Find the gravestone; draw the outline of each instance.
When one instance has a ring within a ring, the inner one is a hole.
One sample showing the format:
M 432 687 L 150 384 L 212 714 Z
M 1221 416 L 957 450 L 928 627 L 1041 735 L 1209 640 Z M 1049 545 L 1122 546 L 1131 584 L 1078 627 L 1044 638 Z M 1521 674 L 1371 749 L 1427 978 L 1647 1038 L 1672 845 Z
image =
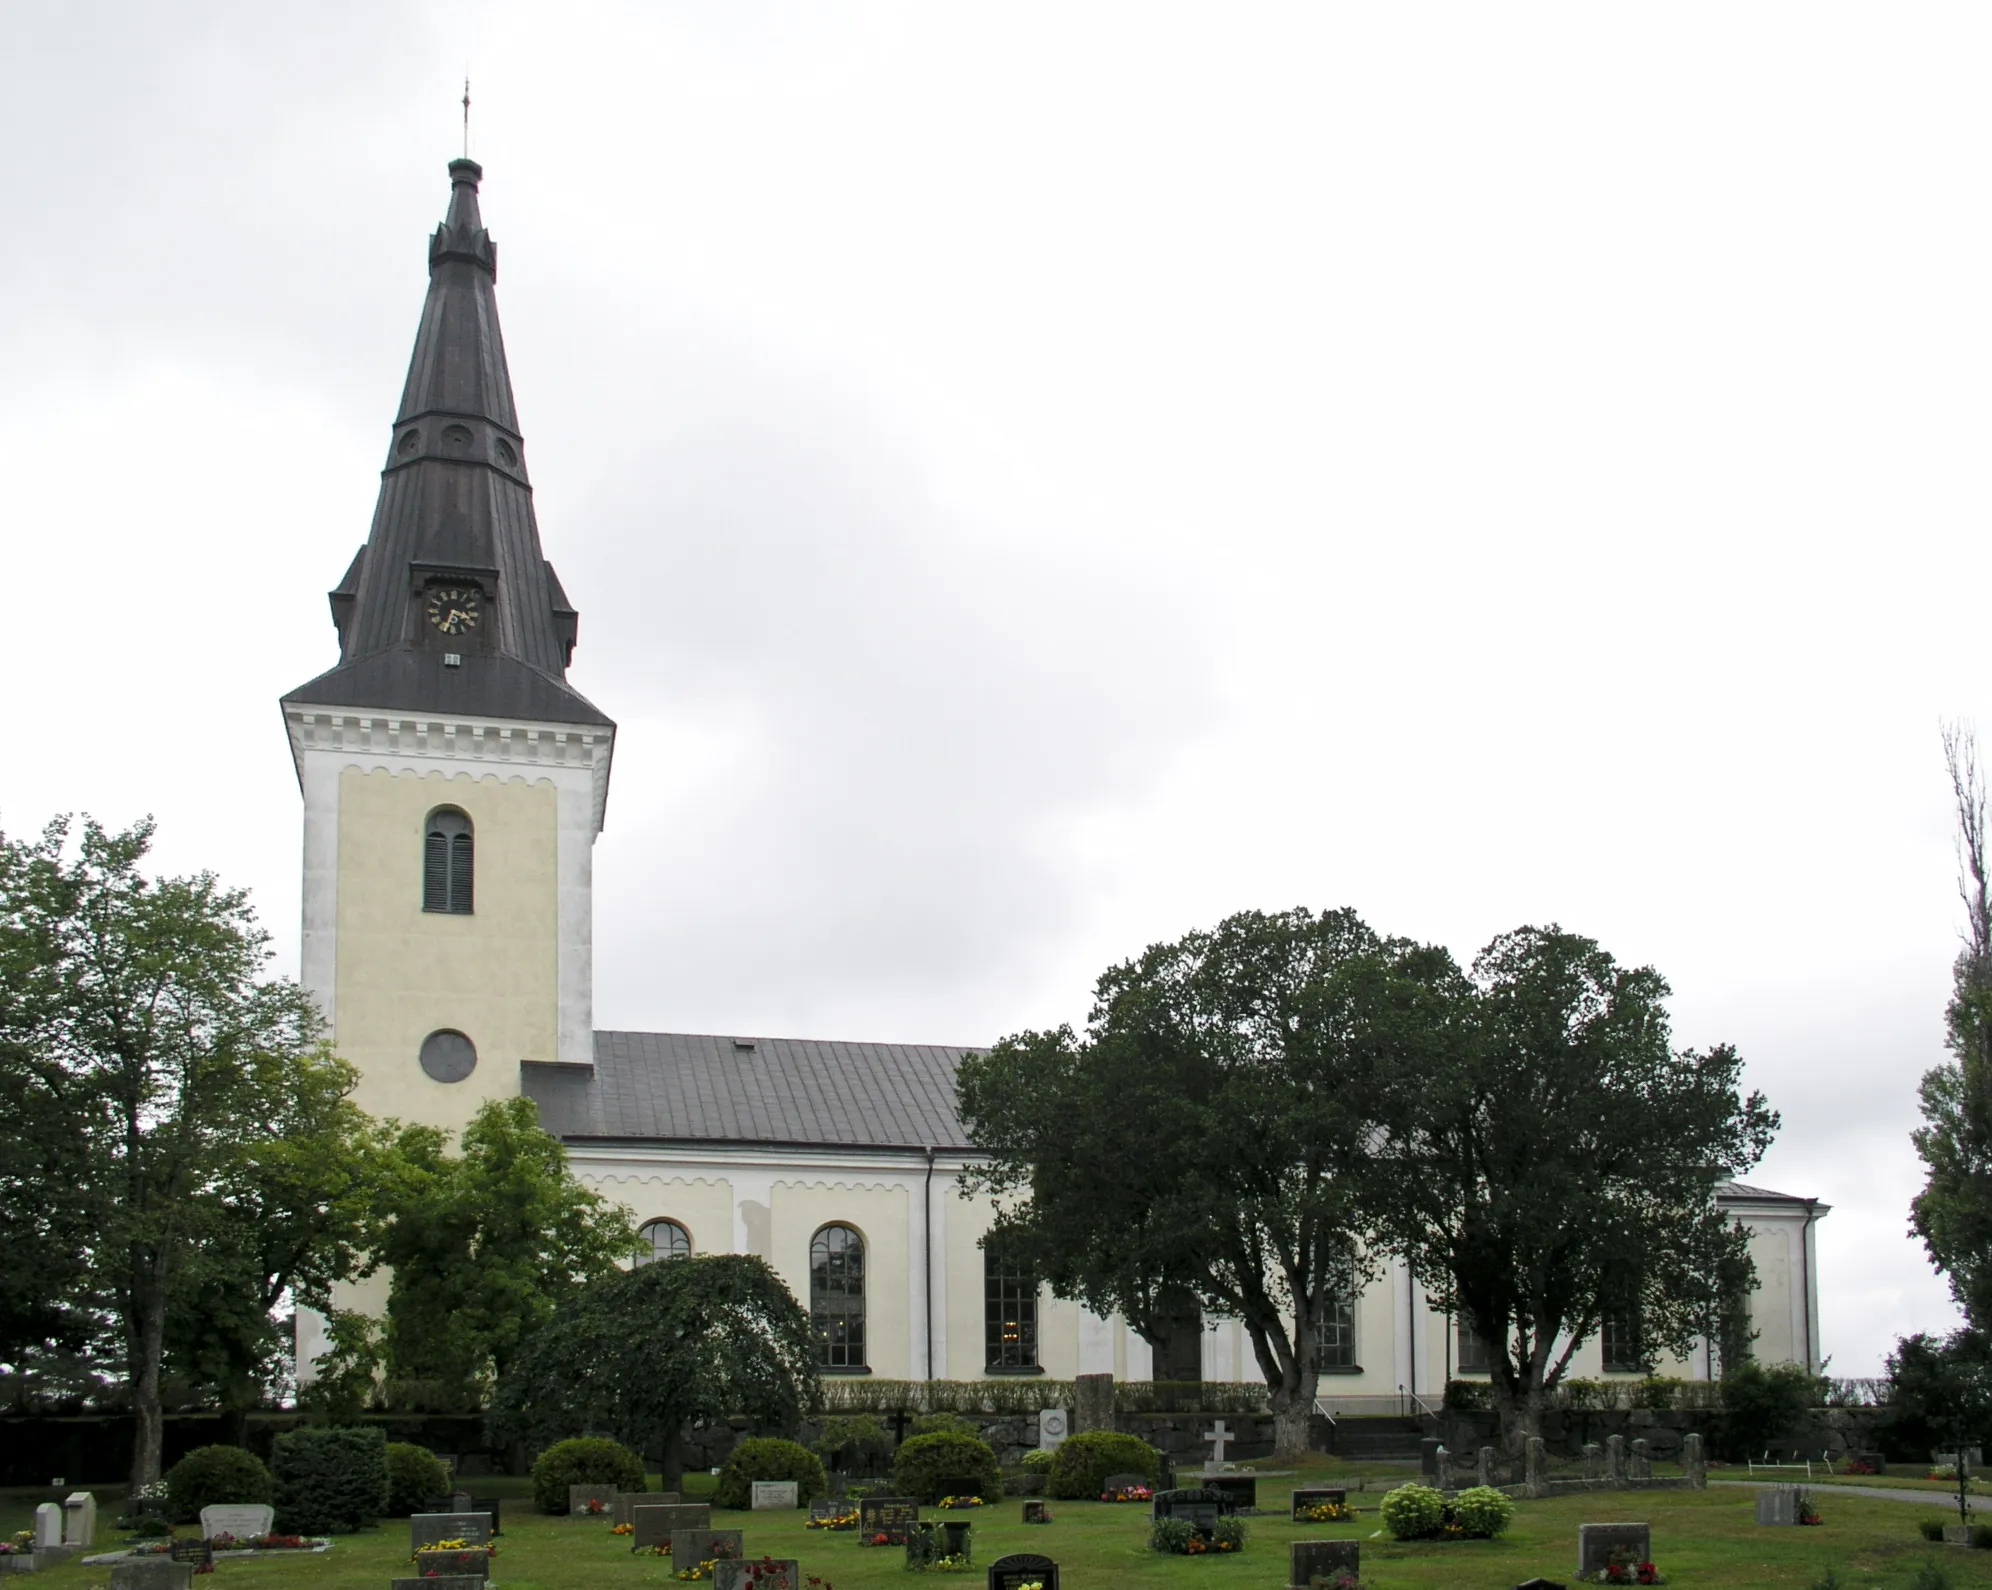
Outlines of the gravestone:
M 1649 1445 L 1645 1438 L 1636 1438 L 1630 1444 L 1630 1457 L 1629 1478 L 1635 1481 L 1649 1481 L 1653 1478 Z
M 172 1561 L 191 1564 L 197 1568 L 212 1570 L 214 1562 L 213 1548 L 207 1540 L 189 1537 L 175 1538 L 169 1547 L 168 1555 Z
M 676 1531 L 683 1529 L 708 1530 L 712 1527 L 710 1504 L 679 1504 L 641 1505 L 632 1511 L 631 1551 L 635 1552 L 668 1545 Z
M 1598 1483 L 1603 1477 L 1603 1452 L 1601 1446 L 1594 1442 L 1587 1442 L 1582 1446 L 1583 1478 L 1588 1483 Z
M 1546 1444 L 1541 1437 L 1528 1437 L 1525 1443 L 1524 1464 L 1524 1486 L 1528 1495 L 1539 1498 L 1548 1495 Z
M 454 1509 L 458 1511 L 484 1513 L 490 1518 L 490 1533 L 494 1538 L 502 1534 L 501 1523 L 502 1502 L 498 1497 L 482 1497 L 459 1493 Z
M 1053 1450 L 1063 1443 L 1071 1431 L 1071 1416 L 1068 1410 L 1060 1408 L 1049 1408 L 1038 1411 L 1038 1445 L 1041 1450 Z
M 1874 1476 L 1886 1475 L 1887 1465 L 1885 1456 L 1880 1450 L 1860 1450 L 1850 1454 L 1852 1460 L 1865 1466 Z
M 1231 1466 L 1226 1457 L 1228 1444 L 1237 1439 L 1236 1434 L 1229 1431 L 1224 1420 L 1220 1419 L 1215 1421 L 1212 1429 L 1205 1432 L 1203 1439 L 1211 1443 L 1212 1451 L 1210 1459 L 1205 1465 L 1205 1473 L 1223 1472 Z
M 32 1544 L 36 1551 L 59 1550 L 62 1544 L 63 1513 L 61 1507 L 52 1502 L 39 1504 L 35 1509 Z
M 799 1506 L 799 1486 L 797 1481 L 751 1481 L 750 1510 L 793 1510 Z
M 639 1506 L 660 1506 L 675 1505 L 680 1502 L 680 1494 L 676 1492 L 635 1492 L 614 1494 L 611 1509 L 611 1517 L 614 1524 L 633 1524 L 634 1509 Z
M 1022 1505 L 1021 1522 L 1028 1525 L 1048 1525 L 1052 1520 L 1047 1503 L 1042 1500 L 1026 1500 Z
M 1152 1517 L 1158 1520 L 1166 1517 L 1187 1520 L 1201 1535 L 1208 1536 L 1215 1530 L 1217 1520 L 1229 1511 L 1225 1499 L 1215 1491 L 1206 1488 L 1180 1490 L 1156 1493 L 1152 1501 Z
M 96 1531 L 97 1503 L 94 1494 L 86 1491 L 71 1493 L 64 1501 L 64 1521 L 63 1544 L 86 1551 L 93 1545 Z
M 1755 1497 L 1755 1523 L 1761 1526 L 1796 1526 L 1798 1522 L 1798 1489 L 1794 1486 L 1779 1485 L 1759 1490 Z
M 602 1516 L 589 1514 L 589 1503 L 599 1503 L 604 1515 L 613 1509 L 618 1496 L 617 1488 L 612 1486 L 574 1485 L 569 1487 L 569 1515 L 588 1516 Z
M 743 1550 L 743 1535 L 741 1530 L 681 1529 L 673 1532 L 671 1538 L 673 1571 L 681 1573 L 708 1561 L 715 1562 L 740 1558 Z
M 266 1504 L 242 1504 L 238 1505 L 214 1505 L 202 1508 L 199 1516 L 202 1538 L 210 1538 L 223 1533 L 241 1542 L 269 1534 L 273 1526 L 274 1509 Z
M 1581 1579 L 1598 1573 L 1608 1566 L 1612 1552 L 1630 1553 L 1636 1561 L 1651 1561 L 1650 1526 L 1642 1522 L 1584 1524 L 1579 1526 L 1577 1577 Z
M 1703 1439 L 1699 1433 L 1689 1433 L 1684 1439 L 1681 1460 L 1690 1488 L 1701 1489 L 1706 1487 L 1706 1465 L 1703 1448 Z
M 1308 1590 L 1311 1581 L 1316 1575 L 1328 1580 L 1343 1572 L 1358 1574 L 1360 1567 L 1360 1543 L 1355 1541 L 1297 1541 L 1290 1543 L 1289 1590 Z
M 1107 1476 L 1102 1483 L 1102 1494 L 1110 1496 L 1121 1491 L 1129 1491 L 1138 1488 L 1154 1490 L 1147 1476 L 1131 1472 L 1123 1472 Z
M 909 1526 L 918 1520 L 919 1502 L 912 1498 L 876 1496 L 863 1498 L 860 1503 L 859 1538 L 862 1545 L 904 1545 Z M 881 1534 L 887 1537 L 882 1541 L 876 1538 Z
M 1041 1584 L 1044 1590 L 1060 1590 L 1058 1565 L 1052 1560 L 1037 1554 L 1019 1553 L 1006 1556 L 992 1563 L 987 1570 L 986 1590 L 1020 1590 L 1027 1584 Z
M 1319 1505 L 1346 1505 L 1346 1488 L 1308 1487 L 1295 1487 L 1290 1499 L 1290 1521 L 1298 1523 L 1315 1521 L 1305 1516 L 1308 1510 Z
M 481 1582 L 490 1577 L 491 1559 L 489 1553 L 481 1547 L 458 1549 L 424 1548 L 413 1553 L 417 1572 L 425 1578 L 442 1576 L 468 1577 Z
M 1490 1446 L 1483 1446 L 1478 1449 L 1476 1456 L 1476 1473 L 1475 1484 L 1481 1487 L 1492 1487 L 1495 1482 L 1495 1450 Z
M 1627 1478 L 1625 1440 L 1621 1434 L 1612 1434 L 1606 1442 L 1608 1482 L 1615 1487 L 1622 1486 Z
M 1545 1578 L 1537 1577 L 1524 1582 L 1516 1586 L 1516 1590 L 1567 1590 L 1566 1586 L 1560 1582 L 1550 1581 Z
M 1203 1487 L 1223 1498 L 1226 1513 L 1256 1512 L 1256 1477 L 1246 1474 L 1208 1475 L 1203 1477 Z
M 438 1575 L 426 1577 L 396 1577 L 391 1580 L 391 1590 L 487 1590 L 487 1580 L 476 1576 L 449 1576 Z
M 1072 1434 L 1096 1430 L 1112 1431 L 1115 1426 L 1115 1401 L 1113 1376 L 1109 1373 L 1079 1375 L 1074 1382 L 1075 1394 Z
M 142 1558 L 128 1559 L 111 1565 L 110 1590 L 192 1590 L 194 1564 L 174 1562 L 169 1556 L 158 1555 Z
M 481 1511 L 437 1514 L 415 1514 L 409 1518 L 411 1550 L 420 1550 L 442 1540 L 459 1540 L 471 1546 L 481 1546 L 489 1541 L 491 1519 Z
M 715 1566 L 713 1584 L 715 1590 L 805 1590 L 798 1559 L 753 1558 L 718 1562 Z
M 813 1523 L 827 1522 L 841 1518 L 854 1510 L 850 1503 L 834 1493 L 828 1498 L 811 1503 L 809 1509 L 809 1520 Z
M 1435 1475 L 1434 1484 L 1440 1491 L 1451 1491 L 1456 1489 L 1456 1484 L 1450 1450 L 1441 1443 L 1435 1454 Z
M 1427 1482 L 1435 1484 L 1438 1477 L 1438 1456 L 1442 1443 L 1435 1438 L 1426 1437 L 1420 1440 L 1419 1444 L 1421 1477 Z

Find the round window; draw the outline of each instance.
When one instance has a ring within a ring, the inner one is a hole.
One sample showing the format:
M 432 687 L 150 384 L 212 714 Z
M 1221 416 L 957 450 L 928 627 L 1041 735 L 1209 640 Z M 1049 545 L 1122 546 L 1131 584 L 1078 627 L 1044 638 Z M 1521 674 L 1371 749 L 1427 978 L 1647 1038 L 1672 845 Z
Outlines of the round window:
M 434 1032 L 424 1039 L 420 1051 L 420 1065 L 431 1079 L 444 1083 L 456 1083 L 471 1075 L 476 1063 L 476 1051 L 471 1041 L 460 1032 L 446 1029 Z

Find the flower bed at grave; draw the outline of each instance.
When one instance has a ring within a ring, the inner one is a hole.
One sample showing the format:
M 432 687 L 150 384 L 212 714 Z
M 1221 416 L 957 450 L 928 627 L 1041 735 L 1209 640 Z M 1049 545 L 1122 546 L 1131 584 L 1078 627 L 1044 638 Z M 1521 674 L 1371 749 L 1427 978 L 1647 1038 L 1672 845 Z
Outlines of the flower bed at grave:
M 21 1530 L 8 1540 L 0 1540 L 0 1556 L 32 1555 L 33 1549 L 32 1543 L 33 1535 L 32 1530 Z
M 1217 1519 L 1210 1534 L 1205 1536 L 1189 1520 L 1166 1517 L 1154 1521 L 1149 1546 L 1156 1551 L 1190 1556 L 1235 1553 L 1243 1549 L 1247 1532 L 1243 1522 L 1235 1517 L 1221 1517 Z
M 242 1552 L 311 1550 L 330 1543 L 326 1537 L 306 1537 L 294 1534 L 269 1533 L 240 1539 L 226 1532 L 219 1532 L 209 1538 L 208 1543 L 215 1552 Z
M 1591 1582 L 1603 1584 L 1648 1586 L 1663 1585 L 1667 1582 L 1653 1562 L 1636 1560 L 1629 1552 L 1612 1552 L 1606 1565 Z
M 824 1517 L 812 1517 L 804 1524 L 807 1529 L 838 1531 L 856 1530 L 859 1522 L 859 1510 L 852 1506 L 848 1511 Z
M 614 1524 L 609 1532 L 615 1536 L 622 1536 L 634 1534 L 634 1525 L 630 1523 Z
M 1120 1503 L 1146 1503 L 1152 1501 L 1153 1493 L 1152 1488 L 1144 1485 L 1123 1486 L 1112 1491 L 1102 1491 L 1100 1498 L 1101 1502 Z
M 583 1509 L 584 1516 L 593 1517 L 607 1516 L 609 1510 L 608 1506 L 600 1499 L 591 1497 L 585 1503 Z
M 1314 1523 L 1354 1521 L 1359 1515 L 1359 1510 L 1348 1504 L 1325 1501 L 1303 1506 L 1293 1512 L 1291 1521 Z
M 1383 1522 L 1393 1538 L 1403 1541 L 1425 1539 L 1455 1540 L 1495 1538 L 1509 1527 L 1515 1512 L 1513 1500 L 1492 1487 L 1473 1487 L 1460 1492 L 1450 1503 L 1437 1488 L 1409 1482 L 1386 1493 L 1380 1505 Z
M 983 1507 L 985 1501 L 979 1496 L 957 1496 L 951 1495 L 942 1497 L 937 1505 L 940 1510 L 964 1510 Z

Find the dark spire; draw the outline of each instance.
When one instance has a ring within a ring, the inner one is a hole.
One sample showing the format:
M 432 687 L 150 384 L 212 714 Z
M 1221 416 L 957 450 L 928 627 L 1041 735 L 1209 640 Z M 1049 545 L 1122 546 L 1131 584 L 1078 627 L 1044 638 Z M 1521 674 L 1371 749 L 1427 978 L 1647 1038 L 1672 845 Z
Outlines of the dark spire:
M 430 279 L 369 537 L 330 598 L 341 647 L 340 665 L 284 698 L 293 703 L 606 725 L 609 720 L 564 682 L 578 620 L 541 549 L 495 300 L 496 250 L 478 211 L 479 165 L 461 158 L 450 163 L 452 190 L 447 216 L 429 240 Z

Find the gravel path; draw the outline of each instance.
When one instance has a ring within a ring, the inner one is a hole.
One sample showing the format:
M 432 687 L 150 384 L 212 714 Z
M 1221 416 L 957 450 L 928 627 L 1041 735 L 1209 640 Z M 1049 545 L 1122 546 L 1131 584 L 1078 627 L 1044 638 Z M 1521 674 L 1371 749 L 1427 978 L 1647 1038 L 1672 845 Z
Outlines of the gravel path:
M 1824 1500 L 1836 1494 L 1849 1494 L 1915 1503 L 1942 1509 L 1956 1505 L 1956 1494 L 1888 1488 L 1876 1486 L 1835 1486 L 1814 1487 L 1814 1497 Z M 1756 1488 L 1787 1482 L 1711 1479 L 1708 1483 L 1712 1487 L 1717 1485 Z M 1969 1496 L 1966 1503 L 1972 1512 L 1992 1510 L 1992 1497 Z

